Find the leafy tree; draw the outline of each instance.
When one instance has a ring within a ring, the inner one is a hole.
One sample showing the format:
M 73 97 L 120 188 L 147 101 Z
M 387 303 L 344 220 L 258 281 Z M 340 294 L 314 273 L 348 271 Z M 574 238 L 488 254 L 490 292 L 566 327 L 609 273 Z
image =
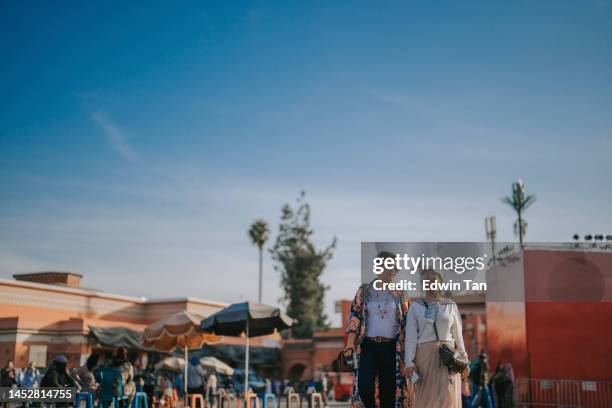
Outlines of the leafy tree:
M 511 197 L 506 197 L 502 199 L 502 201 L 512 207 L 517 214 L 517 220 L 514 225 L 515 234 L 519 236 L 519 240 L 521 248 L 523 247 L 523 242 L 527 227 L 527 223 L 523 216 L 524 211 L 536 200 L 535 195 L 527 195 L 525 192 L 525 186 L 522 180 L 519 180 L 512 184 L 513 193 Z
M 252 244 L 257 246 L 259 250 L 259 271 L 258 294 L 258 302 L 261 303 L 262 301 L 262 278 L 263 260 L 263 247 L 269 236 L 269 231 L 267 223 L 262 219 L 256 219 L 249 229 L 248 234 L 251 239 Z
M 279 233 L 274 246 L 270 251 L 275 262 L 274 268 L 281 273 L 281 286 L 284 290 L 284 299 L 287 303 L 287 314 L 298 320 L 292 329 L 293 336 L 297 338 L 310 338 L 314 331 L 328 328 L 327 317 L 324 312 L 324 301 L 325 291 L 329 288 L 320 282 L 320 277 L 328 261 L 332 258 L 336 243 L 335 237 L 330 245 L 321 250 L 317 249 L 312 241 L 313 231 L 310 225 L 310 206 L 305 200 L 305 194 L 303 190 L 297 200 L 297 206 L 293 209 L 288 203 L 281 209 L 281 220 L 279 228 Z

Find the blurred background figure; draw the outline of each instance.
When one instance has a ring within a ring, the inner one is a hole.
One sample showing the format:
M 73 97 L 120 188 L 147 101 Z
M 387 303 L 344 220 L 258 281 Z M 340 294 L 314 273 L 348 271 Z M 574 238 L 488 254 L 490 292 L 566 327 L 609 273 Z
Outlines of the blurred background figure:
M 98 367 L 99 355 L 97 354 L 92 354 L 87 358 L 86 363 L 82 366 L 72 371 L 75 380 L 79 385 L 82 391 L 87 392 L 91 392 L 95 396 L 97 392 L 98 384 L 95 378 L 94 370 Z
M 206 373 L 202 366 L 201 366 L 198 358 L 194 356 L 189 360 L 188 371 L 188 393 L 193 394 L 197 393 L 200 394 L 204 394 L 204 388 Z
M 172 407 L 176 405 L 177 397 L 171 379 L 168 377 L 164 376 L 160 378 L 160 383 L 162 391 L 162 396 L 161 400 L 164 405 L 168 407 Z
M 121 375 L 122 390 L 121 397 L 125 397 L 129 405 L 132 403 L 136 390 L 134 382 L 134 368 L 132 363 L 128 359 L 127 349 L 124 347 L 119 347 L 116 352 L 113 362 L 113 367 L 119 371 Z
M 94 374 L 95 378 L 98 383 L 98 394 L 100 407 L 105 408 L 111 405 L 115 398 L 120 398 L 122 390 L 122 381 L 121 372 L 113 366 L 113 357 L 111 352 L 105 352 L 104 363 L 101 367 L 94 369 Z
M 67 365 L 68 361 L 66 357 L 62 355 L 55 358 L 50 365 L 41 382 L 41 387 L 50 387 L 59 388 L 76 387 L 77 385 L 74 379 L 69 374 L 67 370 Z
M 487 355 L 483 350 L 479 356 L 470 364 L 470 373 L 469 378 L 472 383 L 471 399 L 469 405 L 474 408 L 480 407 L 485 408 L 493 408 L 493 402 L 490 391 L 487 385 L 488 383 L 488 359 Z
M 503 364 L 499 363 L 496 368 L 495 372 L 490 379 L 489 384 L 494 402 L 494 406 L 497 408 L 514 408 L 515 404 L 514 397 L 514 374 L 512 366 L 510 363 Z
M 215 370 L 211 369 L 210 368 L 208 377 L 206 383 L 206 401 L 210 404 L 209 407 L 212 408 L 216 408 L 218 391 L 218 379 L 216 375 Z
M 14 366 L 14 362 L 12 360 L 8 360 L 5 366 L 0 373 L 0 386 L 5 387 L 12 387 L 17 384 L 17 380 L 16 373 Z
M 17 383 L 16 373 L 14 368 L 14 364 L 12 360 L 8 360 L 5 366 L 0 373 L 0 387 L 14 387 Z M 4 403 L 4 407 L 8 407 L 8 402 Z
M 157 383 L 157 375 L 154 366 L 153 362 L 148 362 L 147 366 L 144 371 L 143 376 L 144 382 L 143 389 L 147 396 L 148 401 L 154 401 L 154 395 L 155 387 Z
M 184 389 L 184 383 L 183 374 L 181 373 L 182 374 L 175 375 L 174 382 L 174 387 L 177 393 L 177 395 L 179 399 L 183 399 Z
M 18 379 L 18 386 L 26 388 L 38 388 L 39 384 L 38 382 L 39 372 L 34 361 L 30 361 L 27 368 L 19 374 Z

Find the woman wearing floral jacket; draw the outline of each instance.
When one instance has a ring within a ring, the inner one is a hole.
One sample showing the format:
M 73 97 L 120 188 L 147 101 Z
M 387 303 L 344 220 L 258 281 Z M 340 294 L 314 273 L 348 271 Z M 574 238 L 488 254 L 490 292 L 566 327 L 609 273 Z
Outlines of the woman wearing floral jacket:
M 353 389 L 351 401 L 354 408 L 376 408 L 376 386 L 378 385 L 378 398 L 380 402 L 380 408 L 407 408 L 412 406 L 412 397 L 404 374 L 404 355 L 405 321 L 410 302 L 405 292 L 375 289 L 372 282 L 360 286 L 353 301 L 348 326 L 348 339 L 344 354 L 348 357 L 355 352 L 355 365 Z M 392 282 L 396 274 L 396 269 L 387 269 L 375 279 L 385 282 Z M 376 255 L 380 258 L 393 258 L 396 256 L 388 252 L 382 252 Z

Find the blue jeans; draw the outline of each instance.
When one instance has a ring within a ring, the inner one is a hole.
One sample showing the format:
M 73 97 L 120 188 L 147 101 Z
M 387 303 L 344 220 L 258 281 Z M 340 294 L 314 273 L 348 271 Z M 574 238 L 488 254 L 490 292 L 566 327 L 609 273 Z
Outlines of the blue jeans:
M 485 408 L 494 408 L 493 400 L 488 386 L 480 386 L 473 383 L 472 386 L 472 395 L 468 403 L 468 408 L 476 408 L 480 407 Z
M 358 379 L 358 388 L 360 397 L 365 408 L 375 408 L 375 378 L 378 377 L 380 408 L 392 408 L 395 406 L 396 378 L 396 360 L 396 346 L 395 341 L 379 343 L 373 341 L 365 338 L 362 343 Z

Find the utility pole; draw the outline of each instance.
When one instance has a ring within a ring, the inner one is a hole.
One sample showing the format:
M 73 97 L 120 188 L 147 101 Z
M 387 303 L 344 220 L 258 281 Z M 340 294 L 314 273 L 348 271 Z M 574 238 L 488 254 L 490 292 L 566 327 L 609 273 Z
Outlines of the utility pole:
M 495 245 L 496 235 L 496 216 L 489 216 L 485 218 L 485 226 L 486 236 L 488 240 L 489 240 L 491 244 L 492 258 L 493 263 L 495 263 L 496 259 Z
M 512 196 L 503 198 L 502 201 L 512 207 L 515 211 L 517 215 L 517 220 L 515 223 L 515 232 L 518 236 L 521 249 L 523 249 L 523 242 L 527 226 L 527 223 L 523 217 L 524 212 L 536 199 L 535 195 L 527 195 L 525 191 L 525 186 L 522 180 L 518 180 L 517 182 L 512 183 Z

